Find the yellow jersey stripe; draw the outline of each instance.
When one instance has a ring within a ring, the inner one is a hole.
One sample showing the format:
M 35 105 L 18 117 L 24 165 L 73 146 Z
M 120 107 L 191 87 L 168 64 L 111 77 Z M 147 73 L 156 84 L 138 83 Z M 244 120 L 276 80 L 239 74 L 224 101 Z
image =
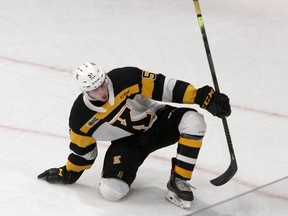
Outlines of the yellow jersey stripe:
M 96 142 L 96 140 L 94 138 L 86 136 L 79 135 L 75 133 L 71 130 L 70 132 L 70 136 L 71 142 L 75 144 L 80 147 L 84 148 Z
M 192 175 L 192 171 L 187 170 L 180 167 L 176 165 L 174 169 L 175 172 L 179 175 L 185 178 L 190 179 L 191 179 Z
M 154 80 L 150 78 L 144 78 L 146 77 L 142 78 L 142 91 L 141 95 L 143 95 L 143 96 L 148 98 L 152 98 L 152 95 L 154 87 Z
M 136 84 L 132 86 L 128 88 L 127 88 L 122 91 L 115 97 L 114 101 L 114 105 L 111 106 L 109 102 L 105 103 L 102 107 L 107 110 L 105 113 L 97 113 L 82 126 L 80 130 L 84 133 L 88 133 L 88 131 L 100 120 L 98 119 L 103 119 L 105 118 L 116 108 L 125 100 L 126 100 L 127 96 L 138 93 L 140 90 L 138 84 Z M 99 120 L 95 123 L 93 124 L 89 123 L 94 120 L 92 119 L 97 119 Z
M 83 133 L 87 133 L 97 122 L 99 122 L 100 119 L 97 118 L 95 114 L 94 116 L 87 121 L 81 128 L 80 131 L 85 132 Z
M 202 145 L 202 140 L 194 140 L 181 137 L 180 136 L 179 142 L 178 140 L 179 144 L 181 144 L 189 147 L 200 148 Z
M 66 164 L 66 168 L 68 172 L 69 171 L 79 172 L 83 170 L 85 170 L 91 168 L 92 164 L 91 165 L 79 166 L 72 163 L 68 160 Z
M 188 104 L 194 103 L 194 102 L 196 95 L 197 91 L 194 86 L 193 87 L 190 83 L 190 86 L 189 84 L 184 94 L 183 99 L 183 103 Z

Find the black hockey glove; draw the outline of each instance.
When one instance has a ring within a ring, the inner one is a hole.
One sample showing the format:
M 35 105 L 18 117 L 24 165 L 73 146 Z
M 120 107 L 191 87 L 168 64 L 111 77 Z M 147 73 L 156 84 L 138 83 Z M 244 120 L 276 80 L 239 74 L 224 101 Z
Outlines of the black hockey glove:
M 79 172 L 67 171 L 66 166 L 62 166 L 64 167 L 56 168 L 52 168 L 48 170 L 45 171 L 39 175 L 38 174 L 38 179 L 42 179 L 45 180 L 50 183 L 55 184 L 72 184 L 76 182 L 79 178 L 83 172 L 84 171 Z
M 225 116 L 228 117 L 231 113 L 231 109 L 229 99 L 226 95 L 218 92 L 215 92 L 212 87 L 208 86 L 204 86 L 204 87 L 198 89 L 195 99 L 195 103 L 200 105 L 199 106 L 204 109 L 205 109 L 214 115 L 221 118 Z

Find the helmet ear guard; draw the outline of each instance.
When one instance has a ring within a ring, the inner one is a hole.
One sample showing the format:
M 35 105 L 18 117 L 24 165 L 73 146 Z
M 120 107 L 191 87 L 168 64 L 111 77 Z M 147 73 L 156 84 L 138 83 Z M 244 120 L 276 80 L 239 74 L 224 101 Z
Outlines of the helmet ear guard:
M 106 80 L 106 75 L 99 65 L 90 62 L 86 62 L 79 67 L 77 69 L 74 73 L 73 76 L 80 89 L 83 91 L 90 91 L 95 89 L 102 85 Z

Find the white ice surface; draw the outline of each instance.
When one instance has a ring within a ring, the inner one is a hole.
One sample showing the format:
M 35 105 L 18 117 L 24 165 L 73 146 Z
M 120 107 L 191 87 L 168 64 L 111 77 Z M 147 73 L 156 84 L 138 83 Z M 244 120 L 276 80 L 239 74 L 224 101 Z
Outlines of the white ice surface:
M 70 71 L 86 61 L 96 62 L 108 71 L 117 67 L 134 66 L 154 72 L 160 72 L 168 76 L 188 81 L 199 87 L 208 84 L 213 85 L 195 12 L 193 1 L 179 0 L 96 0 L 61 0 L 22 0 L 8 1 L 0 0 L 0 7 L 0 105 L 0 168 L 1 172 L 0 185 L 0 216 L 26 216 L 132 215 L 166 215 L 261 216 L 266 215 L 281 216 L 288 215 L 288 149 L 287 145 L 288 135 L 288 15 L 288 0 L 282 0 L 239 0 L 235 1 L 227 0 L 200 1 L 206 30 L 221 91 L 230 96 L 233 112 L 228 121 L 239 169 L 234 178 L 228 183 L 220 187 L 212 186 L 209 181 L 223 173 L 229 165 L 230 159 L 221 121 L 195 106 L 206 118 L 208 129 L 191 184 L 197 188 L 194 192 L 195 199 L 190 210 L 183 210 L 165 201 L 166 185 L 170 169 L 170 158 L 175 155 L 176 145 L 158 151 L 149 156 L 142 166 L 128 196 L 119 202 L 108 202 L 101 197 L 98 185 L 107 143 L 99 143 L 99 155 L 93 167 L 85 172 L 76 184 L 67 186 L 50 184 L 37 180 L 36 176 L 47 168 L 63 166 L 69 153 L 68 118 L 72 103 L 79 92 L 70 77 Z

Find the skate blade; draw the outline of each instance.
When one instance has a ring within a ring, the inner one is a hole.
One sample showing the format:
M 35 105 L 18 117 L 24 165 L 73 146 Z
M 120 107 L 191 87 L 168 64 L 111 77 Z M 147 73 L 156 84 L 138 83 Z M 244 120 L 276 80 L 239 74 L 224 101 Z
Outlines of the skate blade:
M 166 197 L 167 200 L 175 205 L 180 207 L 181 208 L 186 209 L 190 209 L 191 207 L 191 201 L 187 201 L 182 199 L 179 199 L 174 192 L 168 190 Z

